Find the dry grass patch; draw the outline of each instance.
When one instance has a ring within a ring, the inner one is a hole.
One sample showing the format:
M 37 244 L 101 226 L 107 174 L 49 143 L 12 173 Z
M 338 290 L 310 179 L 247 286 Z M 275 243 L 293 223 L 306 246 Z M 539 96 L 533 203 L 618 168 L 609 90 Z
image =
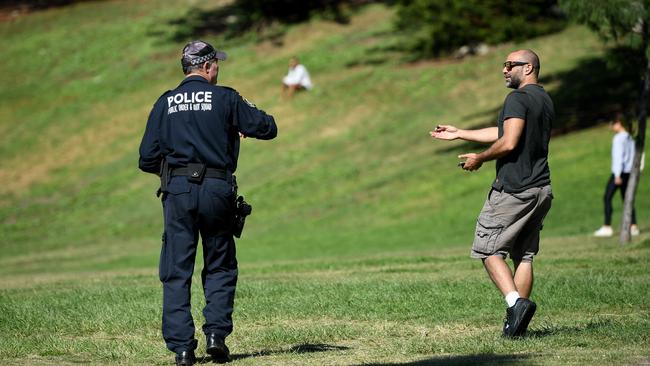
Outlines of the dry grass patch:
M 0 169 L 0 180 L 4 182 L 0 189 L 0 194 L 6 194 L 20 196 L 28 192 L 31 186 L 35 184 L 42 184 L 51 181 L 51 174 L 58 169 L 66 167 L 74 167 L 72 171 L 79 170 L 108 163 L 114 159 L 121 157 L 121 153 L 128 149 L 132 149 L 135 136 L 140 135 L 144 129 L 148 108 L 126 109 L 120 109 L 121 104 L 118 102 L 109 106 L 97 107 L 78 117 L 82 121 L 100 121 L 76 131 L 63 131 L 54 124 L 52 130 L 44 132 L 39 144 L 25 154 L 19 156 L 6 162 Z M 61 144 L 54 145 L 48 142 L 51 135 L 66 136 Z M 114 150 L 117 141 L 122 151 Z M 31 167 L 26 170 L 19 168 L 25 166 Z M 147 102 L 141 104 L 147 106 Z

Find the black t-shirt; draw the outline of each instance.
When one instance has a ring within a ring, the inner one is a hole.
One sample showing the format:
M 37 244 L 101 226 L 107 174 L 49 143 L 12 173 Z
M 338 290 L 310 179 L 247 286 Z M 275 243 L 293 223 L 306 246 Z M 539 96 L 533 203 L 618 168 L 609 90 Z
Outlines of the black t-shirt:
M 548 148 L 554 114 L 554 108 L 552 100 L 541 86 L 534 84 L 528 84 L 521 88 L 513 91 L 507 96 L 498 119 L 498 137 L 502 138 L 504 131 L 504 121 L 510 118 L 519 118 L 525 121 L 524 129 L 516 148 L 507 155 L 497 159 L 496 166 L 497 176 L 492 186 L 496 189 L 511 193 L 521 192 L 529 188 L 538 187 L 550 184 L 550 171 L 548 165 Z

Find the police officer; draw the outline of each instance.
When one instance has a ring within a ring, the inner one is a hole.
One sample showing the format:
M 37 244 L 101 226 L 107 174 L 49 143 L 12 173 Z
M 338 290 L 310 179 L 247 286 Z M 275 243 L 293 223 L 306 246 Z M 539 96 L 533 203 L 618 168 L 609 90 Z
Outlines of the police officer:
M 161 188 L 164 217 L 164 232 L 158 273 L 163 286 L 162 334 L 168 349 L 176 353 L 176 365 L 192 365 L 195 361 L 194 351 L 197 346 L 190 302 L 190 290 L 199 233 L 202 239 L 204 263 L 201 275 L 206 303 L 203 312 L 205 319 L 203 330 L 206 336 L 206 350 L 215 361 L 229 361 L 229 351 L 224 340 L 233 331 L 232 315 L 237 277 L 237 263 L 235 255 L 235 245 L 231 224 L 236 203 L 236 185 L 233 174 L 236 170 L 241 135 L 266 140 L 277 136 L 277 127 L 273 118 L 244 99 L 233 89 L 216 85 L 220 62 L 228 56 L 205 42 L 198 40 L 189 43 L 183 48 L 181 62 L 185 78 L 176 89 L 166 92 L 156 101 L 149 116 L 140 148 L 139 168 L 144 171 L 161 175 Z

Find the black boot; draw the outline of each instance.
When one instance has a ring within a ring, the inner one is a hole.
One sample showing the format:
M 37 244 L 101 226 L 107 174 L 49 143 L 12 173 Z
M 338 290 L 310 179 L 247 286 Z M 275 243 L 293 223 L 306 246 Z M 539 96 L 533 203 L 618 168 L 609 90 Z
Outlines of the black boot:
M 176 354 L 176 365 L 179 366 L 189 366 L 193 365 L 196 361 L 194 351 L 183 351 Z
M 211 355 L 213 361 L 222 363 L 230 361 L 230 357 L 229 350 L 225 343 L 224 339 L 220 337 L 214 333 L 206 334 L 206 352 Z

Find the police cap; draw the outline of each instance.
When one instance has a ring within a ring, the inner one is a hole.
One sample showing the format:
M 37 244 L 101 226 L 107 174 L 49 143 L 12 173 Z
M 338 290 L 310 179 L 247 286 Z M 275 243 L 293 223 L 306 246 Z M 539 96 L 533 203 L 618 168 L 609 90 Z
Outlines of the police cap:
M 191 41 L 183 48 L 181 62 L 183 68 L 191 66 L 195 66 L 214 59 L 222 60 L 226 60 L 227 54 L 224 52 L 216 50 L 213 46 L 206 42 L 199 40 Z

